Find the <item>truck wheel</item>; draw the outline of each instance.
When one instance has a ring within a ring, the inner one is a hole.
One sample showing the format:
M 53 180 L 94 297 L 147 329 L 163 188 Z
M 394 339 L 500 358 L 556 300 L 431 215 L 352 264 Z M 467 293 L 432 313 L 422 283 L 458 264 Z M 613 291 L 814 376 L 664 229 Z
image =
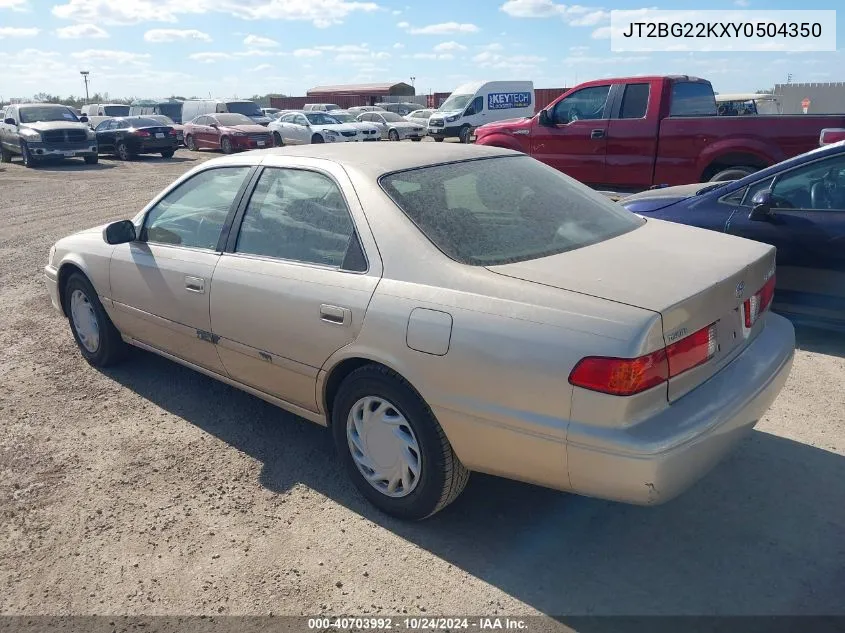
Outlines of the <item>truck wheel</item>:
M 29 151 L 28 146 L 25 141 L 21 141 L 20 146 L 23 165 L 28 168 L 34 168 L 37 164 L 36 160 Z
M 738 167 L 733 167 L 718 172 L 709 179 L 709 182 L 720 182 L 738 180 L 758 170 L 756 168 L 745 166 Z
M 0 145 L 0 162 L 6 163 L 10 163 L 12 159 L 12 155 L 10 151 Z
M 443 142 L 444 140 L 444 138 L 442 137 L 434 137 L 435 142 Z
M 95 155 L 91 156 L 85 156 L 84 159 L 85 164 L 89 165 L 93 165 L 98 163 L 98 155 Z
M 459 136 L 460 142 L 466 144 L 470 142 L 471 133 L 471 129 L 469 125 L 465 125 L 460 129 Z

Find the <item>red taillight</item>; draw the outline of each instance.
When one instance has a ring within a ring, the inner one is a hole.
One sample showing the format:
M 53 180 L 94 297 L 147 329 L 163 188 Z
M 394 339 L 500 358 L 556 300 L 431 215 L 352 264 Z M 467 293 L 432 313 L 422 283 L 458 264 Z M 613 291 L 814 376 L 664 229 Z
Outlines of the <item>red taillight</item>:
M 760 315 L 764 313 L 771 304 L 773 299 L 775 288 L 775 275 L 773 274 L 756 294 L 744 302 L 743 307 L 745 328 L 749 329 L 755 324 Z
M 171 128 L 168 133 L 171 136 L 175 136 L 177 135 L 177 131 L 175 129 Z
M 627 396 L 645 391 L 706 362 L 714 356 L 717 350 L 716 333 L 716 324 L 714 323 L 662 349 L 634 359 L 606 357 L 587 357 L 578 362 L 570 374 L 569 381 L 572 385 L 612 395 Z
M 150 132 L 146 130 L 136 130 L 135 133 L 136 136 L 144 137 L 148 137 L 151 136 Z

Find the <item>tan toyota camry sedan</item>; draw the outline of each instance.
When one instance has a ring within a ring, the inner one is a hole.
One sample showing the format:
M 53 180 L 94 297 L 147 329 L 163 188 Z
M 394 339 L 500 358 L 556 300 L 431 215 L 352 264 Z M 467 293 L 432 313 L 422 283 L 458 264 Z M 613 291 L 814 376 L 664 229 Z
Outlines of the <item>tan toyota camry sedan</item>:
M 433 144 L 339 144 L 265 150 L 212 160 L 194 168 L 158 195 L 136 217 L 65 237 L 53 247 L 44 273 L 54 307 L 67 317 L 83 357 L 96 367 L 115 363 L 131 345 L 163 355 L 331 429 L 342 461 L 360 491 L 381 510 L 408 519 L 424 519 L 457 498 L 474 470 L 577 493 L 636 504 L 657 504 L 674 497 L 706 473 L 763 415 L 785 383 L 793 360 L 794 332 L 790 322 L 768 311 L 775 283 L 775 249 L 762 243 L 637 216 L 529 156 L 498 148 Z

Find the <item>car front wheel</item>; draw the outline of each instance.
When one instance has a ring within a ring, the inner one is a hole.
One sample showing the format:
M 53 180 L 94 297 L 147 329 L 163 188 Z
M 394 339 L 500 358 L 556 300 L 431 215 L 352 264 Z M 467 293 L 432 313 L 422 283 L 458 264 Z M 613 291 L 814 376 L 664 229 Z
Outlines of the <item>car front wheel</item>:
M 391 141 L 399 141 L 399 135 L 397 131 L 395 130 L 390 130 L 388 135 L 388 139 Z
M 103 367 L 116 363 L 124 357 L 126 350 L 126 344 L 106 313 L 98 298 L 97 293 L 86 277 L 79 273 L 73 273 L 65 284 L 63 294 L 65 312 L 68 317 L 74 338 L 84 358 L 94 367 Z
M 0 146 L 0 162 L 6 163 L 10 163 L 12 159 L 12 153 L 4 147 Z
M 197 151 L 198 149 L 194 140 L 193 136 L 189 135 L 190 136 L 187 136 L 185 140 L 187 148 L 191 151 Z
M 37 161 L 32 155 L 30 151 L 26 142 L 21 141 L 20 145 L 20 149 L 23 163 L 25 167 L 29 168 L 33 168 L 37 165 Z
M 332 426 L 335 443 L 346 470 L 360 492 L 374 505 L 385 513 L 404 519 L 417 520 L 431 516 L 451 503 L 464 490 L 470 472 L 462 465 L 429 407 L 406 381 L 392 371 L 380 365 L 367 365 L 352 372 L 341 384 L 332 407 Z

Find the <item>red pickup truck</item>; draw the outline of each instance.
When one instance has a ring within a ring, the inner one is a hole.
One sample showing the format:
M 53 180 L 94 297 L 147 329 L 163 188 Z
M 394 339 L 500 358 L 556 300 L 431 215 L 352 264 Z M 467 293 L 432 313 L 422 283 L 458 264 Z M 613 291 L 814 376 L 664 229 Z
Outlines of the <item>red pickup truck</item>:
M 514 149 L 530 155 L 587 184 L 622 189 L 643 189 L 653 185 L 675 185 L 699 182 L 733 180 L 817 147 L 822 128 L 845 128 L 845 115 L 718 116 L 713 89 L 709 81 L 688 76 L 605 79 L 581 84 L 563 94 L 532 118 L 515 119 L 482 125 L 475 130 L 476 143 Z

